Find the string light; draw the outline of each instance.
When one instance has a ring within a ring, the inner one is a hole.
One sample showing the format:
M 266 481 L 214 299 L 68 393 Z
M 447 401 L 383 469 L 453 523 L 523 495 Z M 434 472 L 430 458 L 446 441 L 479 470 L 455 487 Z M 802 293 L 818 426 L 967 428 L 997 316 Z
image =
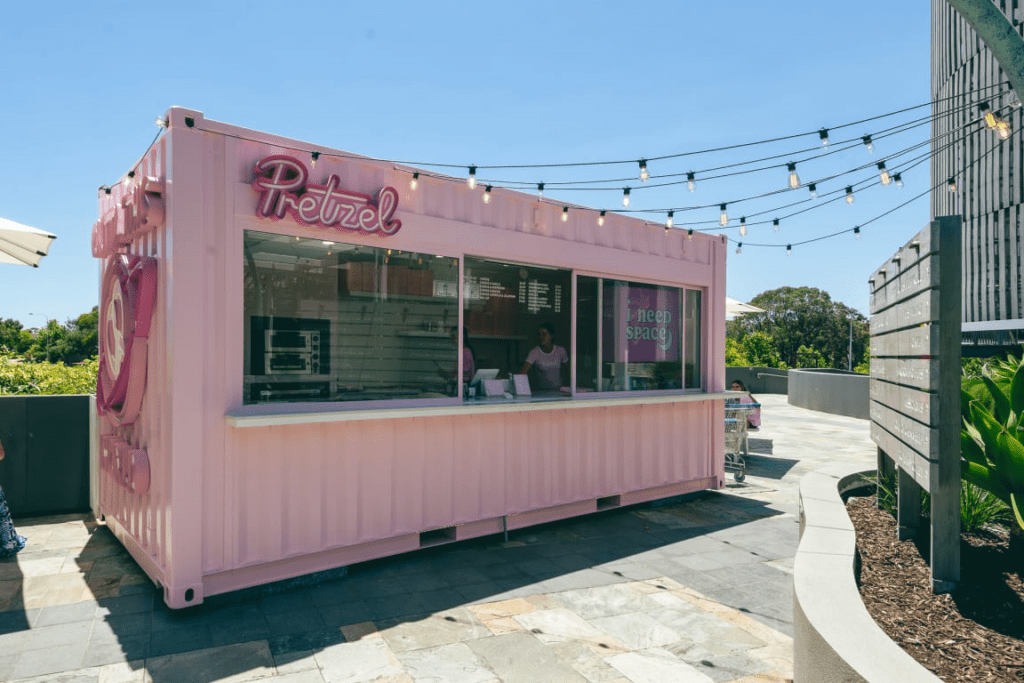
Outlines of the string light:
M 667 214 L 667 217 L 665 225 L 666 232 L 673 227 L 673 223 L 674 211 L 670 209 Z
M 623 196 L 622 203 L 623 207 L 628 207 L 630 203 L 630 188 L 626 187 L 623 192 Z
M 154 122 L 156 126 L 165 129 L 169 127 L 169 121 L 162 117 L 157 117 Z
M 728 223 L 728 218 L 726 209 L 727 205 L 723 202 L 720 206 L 721 215 L 719 221 L 720 226 L 725 227 Z
M 871 135 L 865 135 L 861 138 L 863 143 L 866 147 L 869 153 L 873 153 L 874 149 L 873 141 L 872 140 Z
M 315 168 L 318 160 L 320 156 L 320 151 L 312 151 L 311 154 L 311 168 Z
M 901 174 L 897 172 L 893 175 L 893 179 L 895 182 L 898 188 L 903 188 L 904 184 L 902 180 Z
M 409 184 L 410 190 L 415 191 L 418 186 L 419 176 L 420 176 L 419 172 L 414 172 L 411 179 Z
M 856 240 L 860 241 L 860 228 L 859 226 L 855 226 L 853 230 L 854 234 Z
M 954 177 L 950 177 L 947 182 L 947 187 L 950 193 L 955 193 L 957 189 L 956 181 Z
M 744 237 L 747 233 L 746 217 L 741 217 L 740 222 L 739 234 Z
M 689 192 L 693 193 L 695 189 L 695 172 L 687 172 L 687 181 Z
M 823 128 L 818 131 L 821 142 L 822 147 L 827 147 L 829 143 L 828 129 Z
M 487 185 L 483 194 L 482 199 L 485 204 L 489 204 L 491 200 L 491 195 L 492 187 L 491 185 Z
M 639 164 L 640 173 L 639 176 L 641 181 L 646 182 L 650 177 L 648 172 L 646 160 L 642 159 L 638 162 Z
M 776 218 L 773 221 L 773 231 L 777 233 L 779 232 L 780 228 L 780 219 Z
M 788 244 L 786 250 L 786 255 L 789 256 L 791 255 L 792 251 L 792 245 L 790 244 Z
M 742 242 L 737 242 L 737 247 L 735 251 L 736 254 L 741 254 L 742 246 Z
M 789 172 L 789 185 L 790 189 L 797 189 L 800 185 L 800 181 L 796 171 L 796 162 L 789 162 L 787 165 L 787 169 Z
M 545 184 L 542 182 L 537 184 L 538 190 L 538 200 L 542 200 L 543 198 L 543 193 Z
M 568 220 L 569 210 L 568 206 L 563 206 L 563 208 L 561 218 L 562 222 L 567 222 Z
M 469 170 L 467 180 L 467 184 L 470 189 L 475 189 L 476 183 L 476 174 L 477 166 L 469 166 Z
M 598 216 L 597 222 L 599 226 L 603 226 L 605 222 L 606 210 L 601 210 Z
M 691 229 L 688 229 L 687 237 L 688 239 L 692 239 L 694 231 L 693 228 L 689 228 Z
M 978 106 L 979 110 L 982 112 L 986 126 L 990 129 L 995 129 L 999 118 L 991 109 L 989 104 L 986 102 L 981 102 Z
M 816 184 L 814 183 L 810 183 L 808 186 L 809 191 L 812 199 L 817 199 Z
M 852 186 L 848 186 L 844 189 L 846 189 L 846 204 L 852 204 L 854 201 L 853 189 Z
M 1009 138 L 1011 134 L 1011 126 L 1008 120 L 1003 119 L 998 122 L 996 130 L 998 135 L 1000 139 L 1005 140 Z
M 889 172 L 887 171 L 885 162 L 882 161 L 877 164 L 877 167 L 880 172 L 880 180 L 883 186 L 888 186 L 891 182 L 891 178 Z

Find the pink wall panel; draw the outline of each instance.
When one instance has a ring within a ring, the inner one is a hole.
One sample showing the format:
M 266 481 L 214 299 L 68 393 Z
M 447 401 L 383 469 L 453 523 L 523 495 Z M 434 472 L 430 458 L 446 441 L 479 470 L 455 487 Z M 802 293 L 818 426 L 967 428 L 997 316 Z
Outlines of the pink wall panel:
M 237 546 L 238 566 L 430 530 L 713 476 L 709 441 L 700 426 L 706 424 L 708 408 L 703 402 L 480 414 L 452 417 L 367 420 L 331 423 L 228 430 L 235 450 L 246 454 L 226 476 L 236 482 L 238 508 L 221 513 L 238 519 L 238 537 L 226 540 Z

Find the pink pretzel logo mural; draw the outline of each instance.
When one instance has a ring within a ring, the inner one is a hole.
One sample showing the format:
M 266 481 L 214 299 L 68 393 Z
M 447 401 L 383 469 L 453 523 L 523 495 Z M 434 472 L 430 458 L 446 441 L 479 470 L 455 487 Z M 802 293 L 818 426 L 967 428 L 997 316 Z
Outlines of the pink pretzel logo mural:
M 99 339 L 100 359 L 97 383 L 97 411 L 113 427 L 132 424 L 137 419 L 145 391 L 148 356 L 148 340 L 152 316 L 156 301 L 156 259 L 117 253 L 111 260 L 105 272 L 101 302 Z
M 149 491 L 150 483 L 150 464 L 146 450 L 133 447 L 120 437 L 113 435 L 106 435 L 101 438 L 101 455 L 100 468 L 109 475 L 123 488 L 134 495 L 144 495 Z
M 251 186 L 261 194 L 256 211 L 257 216 L 278 220 L 289 214 L 302 223 L 333 229 L 341 229 L 388 236 L 395 234 L 401 227 L 401 221 L 393 218 L 397 209 L 399 197 L 397 191 L 391 187 L 382 188 L 374 201 L 370 196 L 349 190 L 339 189 L 340 177 L 332 173 L 324 185 L 307 184 L 308 171 L 302 162 L 288 155 L 270 155 L 257 162 L 254 169 L 257 176 Z

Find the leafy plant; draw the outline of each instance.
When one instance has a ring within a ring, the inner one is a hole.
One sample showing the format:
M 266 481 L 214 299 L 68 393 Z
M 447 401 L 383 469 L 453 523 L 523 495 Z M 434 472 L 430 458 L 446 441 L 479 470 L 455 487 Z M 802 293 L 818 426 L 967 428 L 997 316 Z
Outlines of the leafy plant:
M 97 360 L 89 360 L 77 365 L 67 366 L 62 363 L 30 362 L 0 354 L 0 395 L 11 394 L 25 395 L 38 394 L 94 394 L 96 390 L 96 381 L 98 366 Z
M 988 525 L 1009 523 L 1012 517 L 1006 504 L 994 495 L 967 481 L 961 481 L 961 488 L 959 498 L 959 509 L 962 532 L 973 532 Z M 898 488 L 895 471 L 891 471 L 880 476 L 876 474 L 865 476 L 865 480 L 876 486 L 877 507 L 897 517 Z M 922 488 L 920 508 L 922 515 L 926 516 L 930 514 L 930 494 Z
M 1006 360 L 993 361 L 986 365 L 979 379 L 966 378 L 962 379 L 961 402 L 962 423 L 961 436 L 961 466 L 962 478 L 988 492 L 1007 504 L 1019 529 L 1024 531 L 1024 445 L 1021 441 L 1024 409 L 1024 363 L 1010 355 Z

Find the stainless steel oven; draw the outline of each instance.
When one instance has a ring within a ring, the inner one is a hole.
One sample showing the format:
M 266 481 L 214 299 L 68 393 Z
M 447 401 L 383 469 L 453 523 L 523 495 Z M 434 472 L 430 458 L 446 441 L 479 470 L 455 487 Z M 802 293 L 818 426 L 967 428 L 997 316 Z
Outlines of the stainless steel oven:
M 251 367 L 253 375 L 322 376 L 330 373 L 330 325 L 329 320 L 269 316 L 252 318 L 251 335 Z

